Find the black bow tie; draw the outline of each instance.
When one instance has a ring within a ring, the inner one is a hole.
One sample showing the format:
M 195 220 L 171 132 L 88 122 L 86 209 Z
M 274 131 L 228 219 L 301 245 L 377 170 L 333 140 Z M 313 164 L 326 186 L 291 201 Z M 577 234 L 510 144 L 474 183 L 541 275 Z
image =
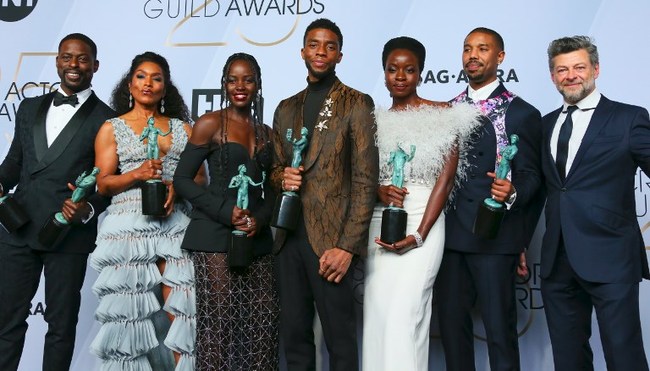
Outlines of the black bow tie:
M 65 96 L 61 93 L 57 91 L 55 94 L 53 101 L 53 106 L 57 107 L 63 104 L 68 104 L 74 107 L 79 103 L 76 93 L 69 96 Z

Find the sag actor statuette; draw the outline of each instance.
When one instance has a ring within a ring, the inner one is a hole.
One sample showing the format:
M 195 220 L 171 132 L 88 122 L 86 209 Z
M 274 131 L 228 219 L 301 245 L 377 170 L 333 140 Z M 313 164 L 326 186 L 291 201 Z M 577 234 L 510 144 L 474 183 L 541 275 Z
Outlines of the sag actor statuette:
M 292 231 L 296 228 L 300 214 L 300 199 L 298 193 L 291 191 L 286 191 L 278 196 L 275 205 L 271 225 L 274 227 Z M 286 139 L 293 145 L 293 154 L 291 167 L 298 168 L 302 161 L 302 153 L 306 148 L 308 141 L 308 129 L 304 127 L 301 130 L 301 139 L 293 138 L 293 129 L 287 129 Z

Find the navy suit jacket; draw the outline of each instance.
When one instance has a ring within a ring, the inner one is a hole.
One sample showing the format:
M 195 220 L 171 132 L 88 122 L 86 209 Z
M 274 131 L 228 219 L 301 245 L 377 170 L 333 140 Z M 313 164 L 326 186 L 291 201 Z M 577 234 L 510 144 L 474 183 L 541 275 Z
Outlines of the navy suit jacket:
M 472 147 L 468 154 L 470 165 L 466 179 L 458 189 L 452 206 L 446 215 L 446 237 L 445 248 L 456 251 L 487 254 L 516 254 L 524 250 L 529 244 L 543 206 L 542 178 L 540 165 L 541 127 L 541 115 L 538 110 L 517 96 L 511 103 L 506 112 L 505 122 L 507 135 L 515 134 L 519 135 L 518 152 L 511 163 L 512 182 L 517 192 L 516 201 L 504 217 L 498 236 L 492 240 L 481 239 L 474 235 L 472 231 L 479 204 L 486 198 L 490 197 L 492 179 L 485 174 L 494 171 L 496 155 L 496 135 L 493 125 L 487 118 L 483 118 L 483 125 L 479 127 L 472 140 Z M 502 83 L 491 95 L 490 98 L 500 95 L 506 90 Z
M 561 236 L 563 237 L 566 253 L 573 270 L 586 281 L 605 283 L 630 283 L 640 281 L 642 277 L 649 278 L 647 258 L 642 237 L 636 215 L 634 181 L 638 167 L 650 175 L 650 123 L 647 111 L 643 108 L 612 101 L 602 95 L 572 165 L 563 184 L 560 179 L 550 149 L 550 138 L 562 108 L 551 112 L 543 118 L 544 138 L 542 161 L 548 196 L 545 213 L 546 219 L 546 232 L 543 239 L 541 262 L 541 275 L 543 279 L 550 276 Z
M 0 166 L 0 183 L 7 192 L 17 185 L 13 198 L 25 209 L 31 221 L 10 235 L 4 229 L 0 233 L 0 241 L 15 245 L 27 245 L 36 250 L 52 250 L 66 252 L 89 253 L 94 249 L 95 244 L 97 216 L 106 208 L 110 199 L 95 193 L 87 196 L 95 211 L 95 217 L 86 224 L 73 226 L 62 241 L 51 248 L 41 245 L 38 241 L 38 232 L 52 214 L 61 210 L 64 200 L 70 197 L 72 192 L 67 188 L 67 183 L 73 184 L 78 176 L 83 172 L 92 170 L 95 161 L 94 142 L 97 132 L 106 119 L 115 116 L 115 112 L 93 94 L 81 106 L 49 148 L 47 144 L 45 124 L 47 112 L 53 99 L 54 93 L 25 99 L 21 104 L 17 113 L 13 139 L 8 153 Z

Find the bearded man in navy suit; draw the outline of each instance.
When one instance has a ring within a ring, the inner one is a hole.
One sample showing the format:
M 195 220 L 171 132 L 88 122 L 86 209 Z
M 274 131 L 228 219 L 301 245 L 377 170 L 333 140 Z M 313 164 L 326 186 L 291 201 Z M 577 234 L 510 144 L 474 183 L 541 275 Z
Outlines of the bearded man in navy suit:
M 464 39 L 462 57 L 463 67 L 470 84 L 452 103 L 466 102 L 474 105 L 483 112 L 482 123 L 470 139 L 471 147 L 466 155 L 470 165 L 465 178 L 459 186 L 451 208 L 447 212 L 445 222 L 445 249 L 439 273 L 435 283 L 435 296 L 437 304 L 441 338 L 447 371 L 476 371 L 474 352 L 474 327 L 471 309 L 475 306 L 480 310 L 487 340 L 490 367 L 492 371 L 517 371 L 521 369 L 517 334 L 516 281 L 517 273 L 524 276 L 528 274 L 524 251 L 531 239 L 541 212 L 543 198 L 540 163 L 541 127 L 541 115 L 538 110 L 505 87 L 498 78 L 498 67 L 505 59 L 504 41 L 500 34 L 488 28 L 480 27 L 471 31 Z M 478 236 L 472 232 L 479 205 L 487 196 L 505 204 L 507 209 L 496 238 L 489 239 Z M 512 159 L 510 173 L 503 179 L 496 179 L 497 156 L 510 144 L 509 139 L 514 133 L 519 137 L 517 156 Z
M 86 201 L 72 202 L 70 196 L 76 178 L 83 172 L 90 172 L 95 161 L 94 140 L 97 132 L 105 120 L 116 114 L 96 96 L 90 88 L 93 75 L 98 69 L 97 48 L 94 42 L 84 34 L 70 34 L 62 39 L 59 45 L 56 66 L 61 82 L 58 90 L 42 96 L 24 99 L 17 113 L 14 136 L 7 155 L 0 166 L 0 193 L 6 192 L 17 186 L 13 198 L 27 212 L 30 222 L 12 233 L 0 232 L 0 370 L 16 370 L 22 353 L 31 301 L 37 291 L 42 271 L 45 279 L 45 310 L 44 319 L 48 324 L 43 357 L 43 370 L 68 370 L 72 359 L 80 301 L 80 292 L 84 280 L 88 255 L 95 247 L 97 217 L 106 207 L 109 200 L 92 191 Z M 50 216 L 60 210 L 72 227 L 62 240 L 52 246 L 45 246 L 38 241 L 38 232 Z
M 593 370 L 593 355 L 589 343 L 591 332 L 591 316 L 594 308 L 597 317 L 605 359 L 609 370 L 648 370 L 642 339 L 639 308 L 639 281 L 650 277 L 644 244 L 635 213 L 634 181 L 638 167 L 650 175 L 650 121 L 646 109 L 609 100 L 596 89 L 595 81 L 599 74 L 598 49 L 587 36 L 575 36 L 553 40 L 548 49 L 549 66 L 552 80 L 563 97 L 563 106 L 543 117 L 543 132 L 542 164 L 547 190 L 546 231 L 543 239 L 541 261 L 542 292 L 553 351 L 555 370 L 560 371 Z

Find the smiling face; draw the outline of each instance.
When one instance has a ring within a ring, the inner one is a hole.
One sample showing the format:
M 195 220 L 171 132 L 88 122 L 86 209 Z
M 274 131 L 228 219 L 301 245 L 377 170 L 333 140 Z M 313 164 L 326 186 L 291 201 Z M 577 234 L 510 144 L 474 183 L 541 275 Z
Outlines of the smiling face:
M 487 85 L 497 79 L 497 70 L 498 66 L 503 60 L 505 56 L 505 52 L 499 48 L 494 37 L 489 34 L 481 32 L 472 32 L 465 38 L 462 57 L 463 67 L 464 71 L 468 78 L 470 86 L 475 90 Z
M 135 102 L 146 107 L 156 107 L 165 95 L 165 83 L 162 68 L 154 62 L 147 61 L 142 63 L 135 69 L 129 85 L 129 90 Z
M 225 78 L 225 82 L 227 98 L 231 105 L 238 108 L 250 107 L 257 93 L 258 89 L 255 73 L 251 65 L 247 61 L 239 59 L 232 62 Z
M 308 32 L 305 38 L 305 44 L 301 51 L 301 55 L 308 70 L 308 77 L 310 82 L 318 81 L 332 73 L 335 69 L 336 65 L 340 62 L 343 55 L 340 50 L 340 44 L 337 35 L 329 29 L 317 28 Z
M 417 97 L 416 92 L 420 77 L 419 62 L 416 56 L 412 51 L 405 49 L 394 49 L 388 56 L 386 60 L 386 66 L 384 71 L 386 87 L 394 99 L 406 99 L 410 97 Z
M 595 88 L 595 80 L 599 74 L 599 65 L 592 65 L 588 52 L 584 49 L 580 49 L 575 51 L 558 55 L 553 58 L 553 68 L 551 72 L 551 78 L 554 83 L 566 102 L 570 104 L 575 104 L 589 95 Z
M 94 73 L 98 70 L 99 64 L 93 56 L 91 47 L 82 41 L 75 39 L 70 39 L 63 42 L 60 47 L 56 59 L 56 64 L 57 72 L 61 80 L 61 87 L 64 92 L 69 95 L 82 91 L 90 87 Z

